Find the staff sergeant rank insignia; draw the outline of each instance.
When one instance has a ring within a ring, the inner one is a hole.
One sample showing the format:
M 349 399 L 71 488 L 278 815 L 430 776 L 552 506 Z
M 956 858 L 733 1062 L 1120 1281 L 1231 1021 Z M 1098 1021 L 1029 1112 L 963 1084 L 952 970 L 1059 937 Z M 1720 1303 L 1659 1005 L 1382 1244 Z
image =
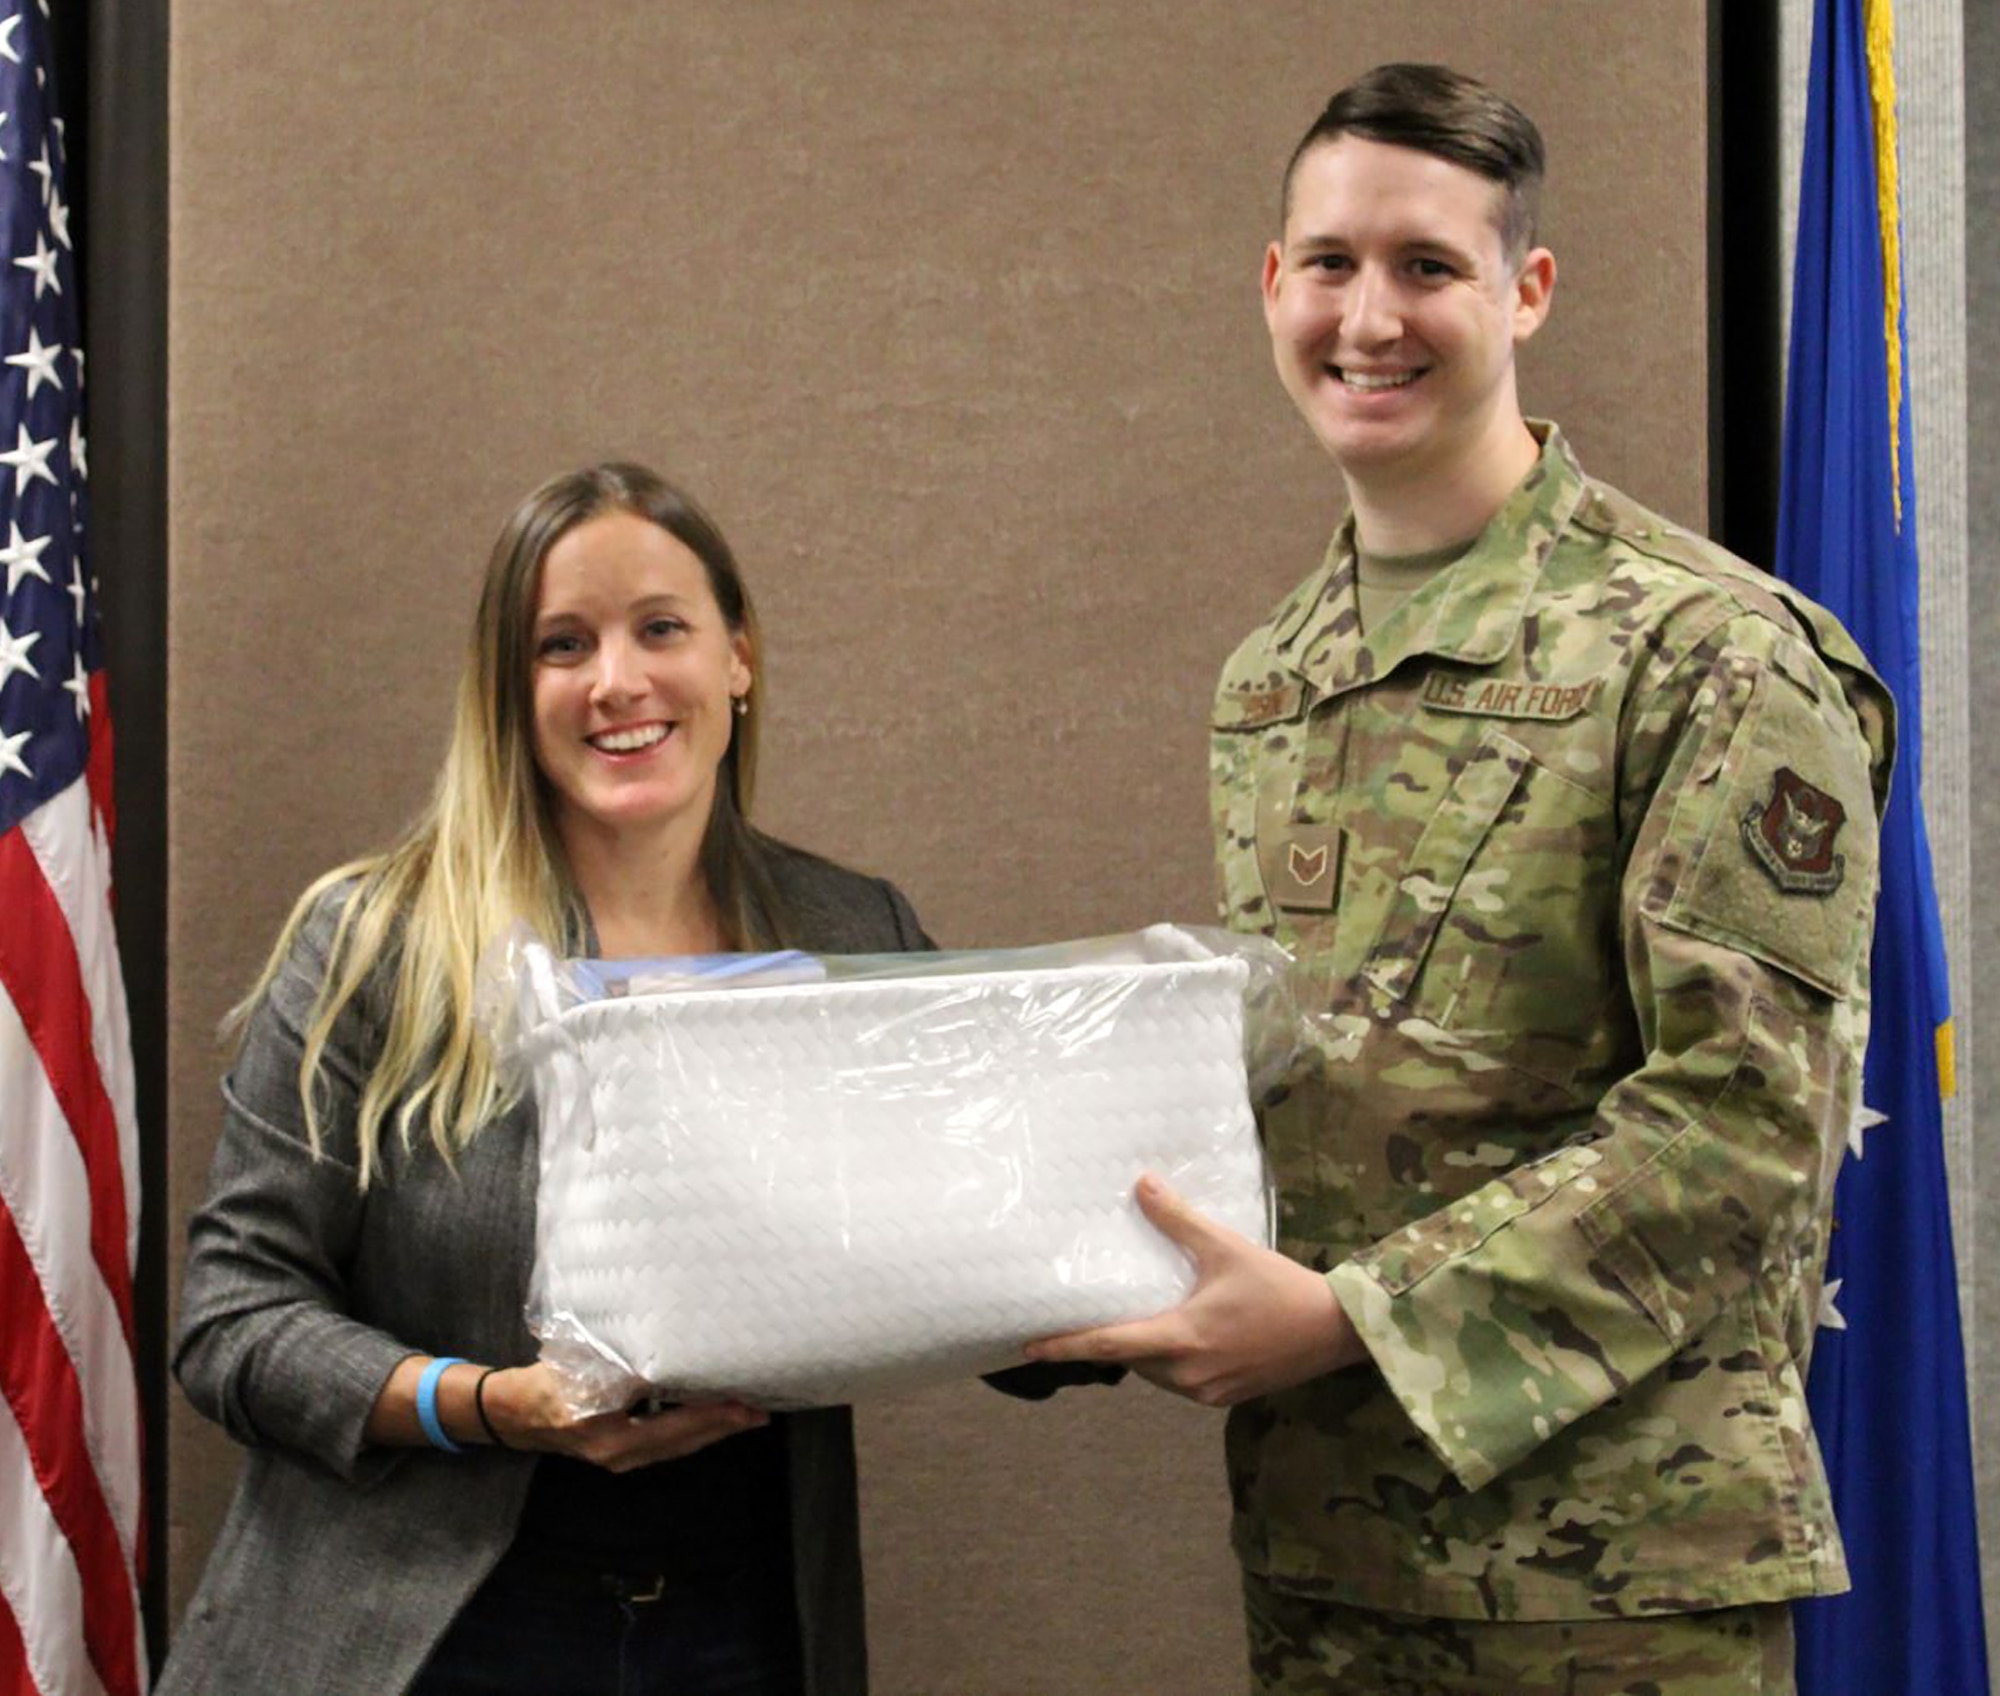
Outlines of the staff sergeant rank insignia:
M 1789 768 L 1778 768 L 1769 801 L 1751 807 L 1742 820 L 1742 834 L 1753 855 L 1783 892 L 1828 896 L 1838 889 L 1844 877 L 1845 858 L 1833 852 L 1834 842 L 1846 815 L 1843 804 L 1804 780 Z

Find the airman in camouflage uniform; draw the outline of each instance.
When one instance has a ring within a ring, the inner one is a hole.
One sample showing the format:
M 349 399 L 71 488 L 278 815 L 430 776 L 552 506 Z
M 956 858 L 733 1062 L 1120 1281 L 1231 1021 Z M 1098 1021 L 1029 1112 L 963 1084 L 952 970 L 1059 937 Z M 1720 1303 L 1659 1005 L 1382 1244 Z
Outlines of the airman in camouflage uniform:
M 1513 1620 L 1680 1613 L 1843 1589 L 1845 1569 L 1803 1395 L 1835 1175 L 1858 1090 L 1886 701 L 1837 624 L 1800 598 L 1584 477 L 1552 428 L 1533 471 L 1464 557 L 1361 636 L 1349 529 L 1326 564 L 1228 663 L 1213 718 L 1213 791 L 1227 922 L 1277 935 L 1311 974 L 1314 1040 L 1306 1062 L 1264 1118 L 1285 1254 L 1324 1273 L 1379 1370 L 1328 1374 L 1238 1408 L 1228 1432 L 1240 1557 L 1273 1585 L 1406 1613 Z
M 1520 418 L 1512 355 L 1546 314 L 1554 261 L 1528 243 L 1540 140 L 1515 108 L 1439 67 L 1389 67 L 1336 96 L 1288 172 L 1286 234 L 1266 258 L 1265 299 L 1281 376 L 1343 473 L 1353 508 L 1322 565 L 1228 661 L 1212 717 L 1212 790 L 1225 921 L 1285 942 L 1306 978 L 1312 1040 L 1263 1122 L 1279 1193 L 1279 1256 L 1229 1237 L 1148 1183 L 1141 1204 L 1196 1256 L 1202 1283 L 1181 1310 L 1058 1343 L 1051 1355 L 1118 1360 L 1198 1400 L 1233 1404 L 1227 1450 L 1258 1690 L 1269 1695 L 1790 1691 L 1789 1598 L 1845 1588 L 1844 1562 L 1804 1398 L 1837 1168 L 1858 1103 L 1877 839 L 1892 742 L 1890 702 L 1845 632 L 1806 599 L 1586 477 L 1557 430 Z M 1408 130 L 1407 109 L 1532 142 L 1522 171 Z M 1439 554 L 1401 601 L 1368 598 L 1369 557 Z

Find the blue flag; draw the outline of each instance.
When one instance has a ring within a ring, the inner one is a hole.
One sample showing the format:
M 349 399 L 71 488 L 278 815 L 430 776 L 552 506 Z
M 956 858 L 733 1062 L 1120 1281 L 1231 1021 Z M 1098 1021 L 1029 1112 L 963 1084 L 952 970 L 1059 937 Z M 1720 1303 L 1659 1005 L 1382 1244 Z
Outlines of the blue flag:
M 1986 1696 L 1988 1688 L 1965 1379 L 1942 1142 L 1942 1101 L 1952 1088 L 1949 989 L 1920 793 L 1921 711 L 1916 515 L 1900 290 L 1889 0 L 1817 0 L 1802 173 L 1776 570 L 1842 619 L 1891 689 L 1898 703 L 1898 756 L 1892 797 L 1882 828 L 1882 883 L 1873 951 L 1873 1018 L 1861 1113 L 1837 1187 L 1826 1304 L 1808 1392 L 1855 1584 L 1850 1594 L 1797 1606 L 1801 1696 Z

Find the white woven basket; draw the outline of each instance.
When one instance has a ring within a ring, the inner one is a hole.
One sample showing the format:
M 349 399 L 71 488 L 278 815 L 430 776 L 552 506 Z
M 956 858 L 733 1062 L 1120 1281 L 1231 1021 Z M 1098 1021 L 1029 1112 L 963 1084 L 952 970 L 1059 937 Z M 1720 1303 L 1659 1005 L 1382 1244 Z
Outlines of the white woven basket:
M 1138 1174 L 1155 1170 L 1205 1212 L 1260 1242 L 1268 1231 L 1263 1169 L 1244 1077 L 1242 960 L 1215 959 L 637 995 L 568 1008 L 528 1040 L 543 1123 L 534 1317 L 546 1356 L 562 1368 L 580 1407 L 619 1406 L 642 1386 L 682 1400 L 731 1395 L 774 1407 L 824 1404 L 1014 1364 L 1026 1340 L 1171 1307 L 1193 1286 L 1187 1258 L 1143 1219 L 1130 1195 Z

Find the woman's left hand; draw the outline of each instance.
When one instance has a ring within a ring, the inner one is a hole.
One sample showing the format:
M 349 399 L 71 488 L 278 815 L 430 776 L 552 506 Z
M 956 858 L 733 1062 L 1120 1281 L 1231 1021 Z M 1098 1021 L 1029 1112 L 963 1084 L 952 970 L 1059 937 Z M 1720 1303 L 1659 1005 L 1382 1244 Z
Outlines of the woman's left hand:
M 683 1458 L 725 1438 L 768 1424 L 770 1415 L 762 1410 L 734 1401 L 678 1405 L 655 1411 L 625 1411 L 583 1416 L 570 1414 L 554 1370 L 544 1363 L 492 1372 L 486 1379 L 482 1404 L 493 1431 L 507 1447 L 563 1454 L 621 1473 L 664 1461 Z

